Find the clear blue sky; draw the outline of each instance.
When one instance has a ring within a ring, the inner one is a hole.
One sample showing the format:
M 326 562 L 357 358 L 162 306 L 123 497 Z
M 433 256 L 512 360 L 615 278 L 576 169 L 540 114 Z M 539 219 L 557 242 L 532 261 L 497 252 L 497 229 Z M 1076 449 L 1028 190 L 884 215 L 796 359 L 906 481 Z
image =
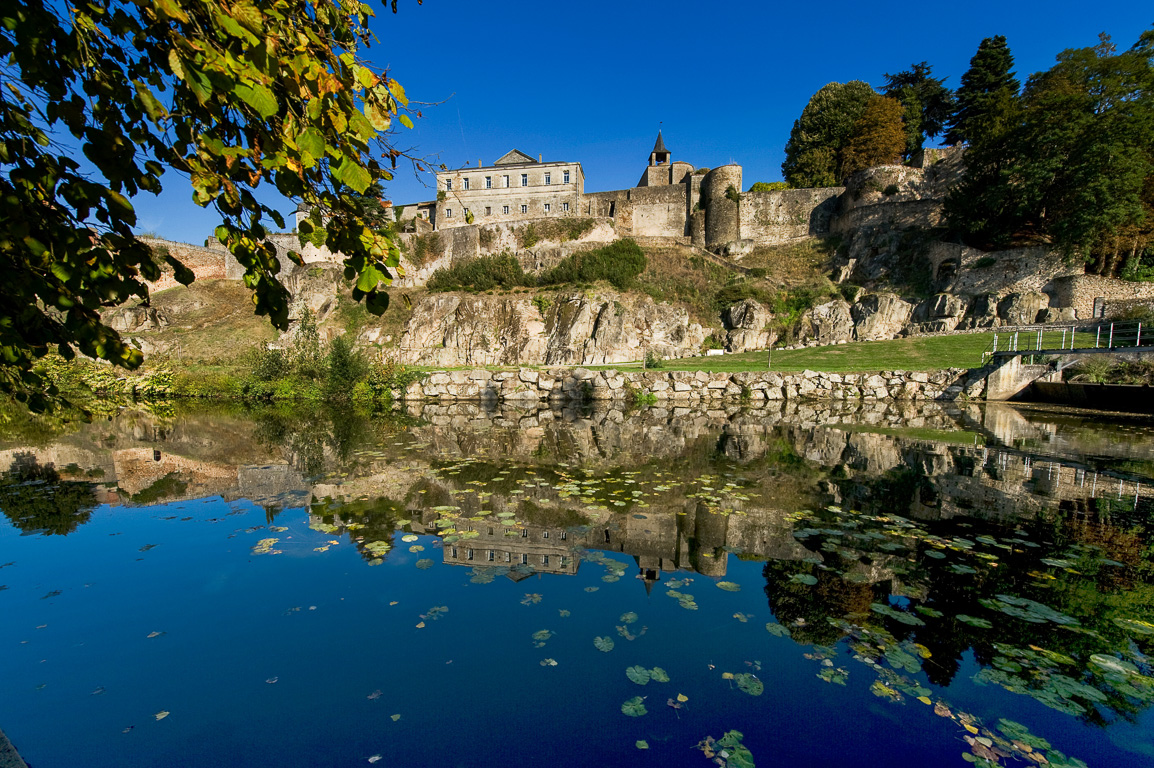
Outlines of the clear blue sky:
M 951 4 L 835 2 L 815 3 L 642 1 L 626 0 L 610 3 L 435 0 L 402 0 L 396 17 L 381 5 L 372 26 L 379 40 L 368 57 L 404 85 L 411 99 L 432 103 L 412 131 L 401 128 L 395 142 L 453 167 L 492 161 L 513 147 L 549 160 L 581 161 L 588 191 L 628 188 L 637 183 L 660 124 L 673 159 L 711 167 L 734 161 L 744 166 L 744 183 L 781 180 L 780 166 L 791 126 L 812 94 L 828 82 L 860 79 L 880 88 L 885 75 L 925 60 L 954 89 L 983 37 L 1006 35 L 1020 80 L 1049 67 L 1062 49 L 1095 45 L 1099 31 L 1109 33 L 1120 48 L 1129 47 L 1154 21 L 1154 8 L 1148 2 L 979 0 Z M 200 243 L 217 223 L 210 212 L 195 207 L 188 186 L 172 174 L 161 197 L 136 199 L 141 227 L 172 239 Z M 431 176 L 421 180 L 403 167 L 387 186 L 387 196 L 398 203 L 432 199 Z M 271 196 L 268 201 L 288 215 L 295 206 Z

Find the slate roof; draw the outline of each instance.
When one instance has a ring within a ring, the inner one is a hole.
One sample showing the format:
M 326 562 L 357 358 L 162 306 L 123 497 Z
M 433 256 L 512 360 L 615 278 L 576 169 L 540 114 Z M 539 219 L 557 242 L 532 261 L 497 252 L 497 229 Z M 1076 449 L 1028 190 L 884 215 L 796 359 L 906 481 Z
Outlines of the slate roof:
M 659 129 L 659 133 L 652 151 L 654 153 L 665 154 L 669 154 L 669 153 L 664 144 L 662 134 Z
M 536 163 L 539 162 L 529 155 L 517 149 L 513 149 L 494 162 L 495 166 L 511 164 Z

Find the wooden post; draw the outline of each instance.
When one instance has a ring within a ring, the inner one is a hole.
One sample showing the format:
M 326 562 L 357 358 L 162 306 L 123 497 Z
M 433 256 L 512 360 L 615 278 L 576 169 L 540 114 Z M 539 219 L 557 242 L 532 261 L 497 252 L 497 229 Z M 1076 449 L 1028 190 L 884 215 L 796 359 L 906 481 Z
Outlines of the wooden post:
M 1110 325 L 1108 343 L 1108 348 L 1113 348 L 1114 323 L 1111 323 Z

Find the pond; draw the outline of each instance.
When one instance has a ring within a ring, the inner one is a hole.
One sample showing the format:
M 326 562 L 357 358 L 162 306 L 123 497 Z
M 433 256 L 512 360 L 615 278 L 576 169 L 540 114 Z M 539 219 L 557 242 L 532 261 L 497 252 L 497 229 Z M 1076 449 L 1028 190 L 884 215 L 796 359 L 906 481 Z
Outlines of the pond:
M 809 405 L 790 402 L 771 409 L 505 410 L 472 405 L 430 406 L 373 414 L 343 410 L 133 405 L 94 423 L 1 436 L 0 466 L 0 725 L 32 766 L 609 766 L 1129 766 L 1154 763 L 1154 425 L 993 406 Z

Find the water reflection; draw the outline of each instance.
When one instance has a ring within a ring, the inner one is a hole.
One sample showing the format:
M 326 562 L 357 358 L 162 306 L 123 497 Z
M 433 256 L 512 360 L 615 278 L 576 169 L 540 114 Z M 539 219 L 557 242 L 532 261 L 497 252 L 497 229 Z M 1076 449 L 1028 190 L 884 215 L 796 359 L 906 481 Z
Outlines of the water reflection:
M 540 576 L 573 577 L 583 569 L 603 569 L 602 582 L 632 579 L 648 594 L 670 596 L 686 611 L 698 609 L 684 573 L 724 579 L 734 558 L 763 562 L 764 596 L 776 620 L 766 627 L 771 634 L 793 637 L 822 680 L 837 686 L 853 675 L 868 674 L 873 694 L 890 701 L 923 700 L 958 723 L 976 761 L 1029 756 L 1032 737 L 1009 726 L 985 726 L 932 693 L 953 685 L 969 656 L 981 667 L 974 680 L 1030 699 L 1097 727 L 1135 718 L 1154 700 L 1154 549 L 1149 531 L 1154 487 L 1154 430 L 1140 424 L 1102 423 L 993 406 L 808 405 L 789 402 L 769 410 L 650 409 L 630 414 L 615 410 L 496 410 L 474 405 L 426 406 L 390 414 L 272 409 L 179 410 L 163 416 L 133 410 L 34 446 L 23 444 L 1 451 L 0 510 L 25 533 L 68 534 L 86 522 L 97 505 L 146 505 L 214 496 L 251 500 L 265 509 L 270 526 L 285 509 L 305 507 L 312 530 L 352 541 L 367 564 L 381 564 L 400 548 L 419 555 L 418 568 L 440 563 L 466 569 L 475 584 Z M 1078 765 L 1055 751 L 1046 754 L 1051 765 Z M 632 559 L 628 570 L 608 553 Z

